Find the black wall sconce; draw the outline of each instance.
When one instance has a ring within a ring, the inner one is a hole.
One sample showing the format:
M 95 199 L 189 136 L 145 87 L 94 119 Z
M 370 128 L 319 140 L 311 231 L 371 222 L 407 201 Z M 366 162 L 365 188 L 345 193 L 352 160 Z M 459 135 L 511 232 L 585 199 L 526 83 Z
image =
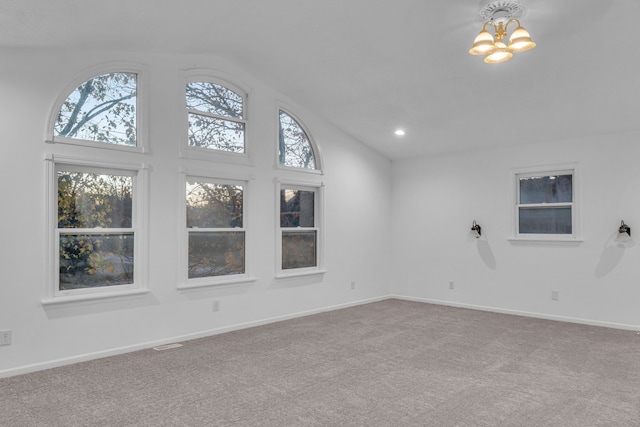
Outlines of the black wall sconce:
M 618 230 L 618 234 L 615 240 L 618 242 L 623 242 L 621 243 L 627 242 L 631 240 L 631 228 L 627 225 L 625 224 L 623 220 L 622 221 L 620 226 Z
M 481 235 L 481 227 L 474 219 L 471 229 L 471 233 L 474 237 L 479 238 Z

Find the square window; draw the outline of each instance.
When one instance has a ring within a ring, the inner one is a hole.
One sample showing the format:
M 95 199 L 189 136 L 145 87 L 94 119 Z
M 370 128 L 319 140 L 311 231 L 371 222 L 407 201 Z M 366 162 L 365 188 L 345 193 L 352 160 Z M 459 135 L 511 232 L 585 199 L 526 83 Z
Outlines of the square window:
M 547 234 L 568 235 L 572 235 L 572 207 L 533 208 L 527 207 L 521 207 L 519 211 L 519 234 Z
M 121 234 L 61 234 L 59 240 L 59 291 L 75 289 L 102 287 L 120 285 L 133 285 L 134 271 L 134 233 L 123 233 Z
M 232 275 L 245 273 L 245 232 L 232 232 L 224 231 L 220 232 L 200 231 L 192 231 L 189 233 L 188 250 L 188 279 L 218 276 Z
M 314 227 L 315 203 L 315 192 L 311 191 L 294 189 L 282 189 L 280 197 L 280 226 L 284 228 L 291 227 Z
M 575 202 L 575 193 L 576 177 L 575 168 L 556 170 L 530 170 L 514 174 L 515 186 L 515 237 L 524 239 L 557 240 L 567 239 L 576 240 L 578 228 L 576 219 L 578 206 Z
M 317 267 L 317 233 L 315 230 L 309 231 L 287 231 L 282 232 L 282 270 L 301 268 Z

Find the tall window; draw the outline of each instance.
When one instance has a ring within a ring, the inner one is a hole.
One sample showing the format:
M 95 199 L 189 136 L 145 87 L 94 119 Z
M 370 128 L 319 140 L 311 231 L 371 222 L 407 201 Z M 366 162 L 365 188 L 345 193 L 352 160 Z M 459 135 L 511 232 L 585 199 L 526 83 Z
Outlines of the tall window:
M 308 135 L 298 121 L 285 111 L 279 110 L 279 142 L 278 146 L 279 162 L 281 166 L 304 169 L 314 170 L 318 167 L 312 144 Z
M 52 297 L 59 297 L 132 290 L 144 287 L 140 252 L 141 238 L 141 213 L 143 209 L 139 196 L 143 170 L 114 168 L 105 165 L 70 163 L 52 163 L 50 177 L 51 198 L 50 211 L 54 221 L 52 233 L 52 266 L 55 271 L 53 275 Z
M 187 177 L 185 186 L 187 249 L 187 284 L 197 284 L 220 281 L 230 277 L 245 275 L 245 257 L 246 233 L 244 215 L 244 200 L 245 186 L 244 182 L 225 181 L 196 177 Z
M 279 268 L 282 272 L 295 270 L 303 272 L 318 270 L 320 266 L 320 210 L 321 198 L 320 187 L 303 186 L 283 184 L 279 188 L 280 206 L 279 222 L 280 236 L 280 264 Z
M 246 124 L 245 111 L 245 96 L 227 87 L 212 82 L 194 82 L 186 84 L 186 102 L 188 122 L 188 147 L 207 149 L 233 153 L 245 153 L 245 128 Z
M 577 233 L 575 195 L 575 172 L 572 168 L 565 170 L 541 171 L 521 173 L 516 174 L 516 235 L 522 237 L 563 238 L 575 238 Z
M 137 123 L 137 74 L 129 72 L 114 72 L 96 76 L 88 80 L 74 90 L 66 99 L 62 105 L 54 125 L 54 140 L 62 141 L 83 140 L 132 147 L 138 146 Z

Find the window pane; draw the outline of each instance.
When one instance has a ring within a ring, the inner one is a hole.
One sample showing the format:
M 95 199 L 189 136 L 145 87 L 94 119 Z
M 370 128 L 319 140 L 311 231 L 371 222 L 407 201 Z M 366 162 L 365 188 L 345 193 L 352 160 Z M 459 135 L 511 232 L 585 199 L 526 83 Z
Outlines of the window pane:
M 239 274 L 245 273 L 245 232 L 189 232 L 188 278 L 195 278 Z
M 530 177 L 523 177 L 519 179 L 520 191 L 520 204 L 549 203 L 555 203 L 572 202 L 572 175 L 550 175 L 552 176 Z
M 279 112 L 279 161 L 281 165 L 292 167 L 311 169 L 315 169 L 315 163 L 313 150 L 308 137 L 298 122 L 289 115 L 282 111 Z
M 316 231 L 285 231 L 282 236 L 282 270 L 289 269 L 311 267 L 317 266 L 316 251 L 317 244 Z
M 206 112 L 212 114 L 238 119 L 243 119 L 243 97 L 228 88 L 213 83 L 199 82 L 189 83 L 186 87 L 186 98 L 187 108 Z
M 522 234 L 572 234 L 572 207 L 557 207 L 553 208 L 519 208 L 519 232 Z
M 137 90 L 136 85 L 137 75 L 133 73 L 116 72 L 95 77 L 89 80 L 74 90 L 61 107 L 54 129 L 54 135 L 59 136 L 130 146 L 136 146 L 136 100 Z
M 288 189 L 281 189 L 280 212 L 280 227 L 314 227 L 315 197 L 315 192 L 311 191 Z
M 133 177 L 127 176 L 93 173 L 58 171 L 58 228 L 130 228 L 132 224 L 132 209 Z
M 186 191 L 186 209 L 187 227 L 192 228 L 226 228 L 243 227 L 243 187 L 238 185 L 219 184 L 203 182 L 187 182 Z
M 133 283 L 134 261 L 134 234 L 130 234 L 79 235 L 65 234 L 60 236 L 59 259 L 60 268 L 59 273 L 59 290 L 100 287 Z
M 244 152 L 244 133 L 245 123 L 231 121 L 194 114 L 189 114 L 188 117 L 189 122 L 188 137 L 189 146 L 206 148 L 232 152 Z

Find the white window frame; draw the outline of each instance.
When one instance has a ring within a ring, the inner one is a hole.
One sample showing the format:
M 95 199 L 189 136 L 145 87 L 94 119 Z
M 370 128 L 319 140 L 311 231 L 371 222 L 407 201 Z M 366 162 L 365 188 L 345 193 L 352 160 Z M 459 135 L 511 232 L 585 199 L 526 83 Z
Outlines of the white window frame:
M 316 143 L 310 131 L 298 115 L 292 113 L 292 109 L 283 103 L 279 102 L 276 106 L 275 117 L 276 117 L 275 126 L 276 133 L 275 138 L 275 168 L 280 170 L 289 171 L 320 175 L 324 175 L 323 162 L 320 148 Z M 314 154 L 315 169 L 310 169 L 287 166 L 281 164 L 279 157 L 279 143 L 280 115 L 280 111 L 282 111 L 294 119 L 305 133 L 308 139 Z
M 555 165 L 513 169 L 510 176 L 512 201 L 511 231 L 509 240 L 524 242 L 554 242 L 579 243 L 583 241 L 581 232 L 580 213 L 580 198 L 579 183 L 580 177 L 578 165 L 574 163 Z M 522 177 L 536 177 L 553 176 L 555 175 L 572 175 L 572 202 L 556 203 L 520 204 L 520 187 L 519 182 Z M 519 233 L 519 218 L 520 208 L 530 208 L 533 207 L 549 208 L 556 207 L 571 207 L 572 234 L 545 234 L 523 233 Z
M 178 117 L 184 117 L 181 129 L 180 150 L 180 157 L 187 159 L 204 160 L 247 165 L 251 165 L 253 161 L 253 148 L 249 115 L 250 108 L 249 103 L 250 99 L 249 92 L 242 88 L 247 86 L 233 83 L 230 78 L 222 73 L 199 69 L 182 71 L 183 81 L 180 90 L 181 97 L 179 104 L 181 108 Z M 227 152 L 214 149 L 190 146 L 188 140 L 189 112 L 218 119 L 244 123 L 244 153 Z M 190 110 L 186 108 L 186 96 L 185 92 L 187 84 L 196 82 L 205 82 L 219 85 L 233 91 L 243 98 L 243 118 L 240 120 L 208 113 L 197 110 Z
M 323 274 L 326 272 L 324 264 L 324 183 L 315 183 L 290 180 L 282 180 L 276 179 L 275 191 L 276 209 L 276 228 L 277 232 L 276 239 L 276 278 L 283 278 Z M 294 230 L 303 231 L 316 231 L 316 266 L 292 269 L 282 269 L 282 242 L 283 232 Z M 308 191 L 313 191 L 315 195 L 314 202 L 314 227 L 281 227 L 280 218 L 280 203 L 281 189 L 290 189 Z
M 45 268 L 46 286 L 45 297 L 42 301 L 42 305 L 135 295 L 149 292 L 148 281 L 148 182 L 148 168 L 145 164 L 117 163 L 98 161 L 89 158 L 60 156 L 52 154 L 46 154 L 45 158 L 46 176 L 46 214 L 47 244 Z M 132 284 L 108 286 L 67 290 L 59 290 L 59 247 L 58 210 L 57 171 L 66 169 L 89 173 L 98 172 L 128 175 L 133 177 L 132 227 L 125 229 L 105 229 L 97 228 L 84 230 L 80 229 L 73 231 L 85 231 L 89 233 L 120 232 L 125 231 L 134 233 L 134 271 Z
M 47 124 L 47 131 L 44 139 L 46 143 L 55 144 L 65 144 L 119 151 L 143 153 L 149 153 L 148 124 L 148 109 L 149 111 L 147 68 L 141 65 L 123 62 L 98 65 L 85 70 L 64 87 L 54 102 Z M 134 147 L 103 142 L 58 136 L 54 136 L 54 130 L 58 115 L 64 103 L 73 91 L 90 79 L 105 74 L 119 72 L 136 74 L 136 146 Z
M 180 168 L 180 194 L 179 207 L 180 239 L 178 259 L 180 260 L 180 276 L 178 280 L 178 289 L 183 290 L 224 285 L 254 283 L 257 279 L 252 273 L 254 264 L 253 258 L 253 234 L 251 228 L 252 219 L 251 208 L 251 182 L 255 179 L 251 176 L 237 176 L 226 174 L 214 174 L 210 172 L 192 169 Z M 188 270 L 189 229 L 186 225 L 186 206 L 185 199 L 186 183 L 191 180 L 201 181 L 219 184 L 243 185 L 243 227 L 236 229 L 215 229 L 215 231 L 243 231 L 245 235 L 245 274 L 238 274 L 188 279 Z

